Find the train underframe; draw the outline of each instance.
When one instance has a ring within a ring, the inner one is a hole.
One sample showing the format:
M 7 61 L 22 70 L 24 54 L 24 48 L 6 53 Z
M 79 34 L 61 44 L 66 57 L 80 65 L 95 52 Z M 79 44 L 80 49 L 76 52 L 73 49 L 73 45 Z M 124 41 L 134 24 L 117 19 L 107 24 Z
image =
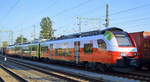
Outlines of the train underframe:
M 115 71 L 124 72 L 129 72 L 134 70 L 140 66 L 140 62 L 141 60 L 139 61 L 138 59 L 132 58 L 124 57 L 121 59 L 116 61 L 118 62 L 115 64 L 109 64 L 96 62 L 92 62 L 84 61 L 76 63 L 75 61 L 69 61 L 57 60 L 53 60 L 48 58 L 44 58 L 43 56 L 43 58 L 37 57 L 31 56 L 33 57 L 26 57 L 20 56 L 13 54 L 15 55 L 10 55 L 13 57 L 26 58 L 24 59 L 38 60 L 46 62 L 50 62 L 64 64 L 64 63 L 67 64 L 82 66 L 84 66 L 86 70 L 87 69 L 94 70 L 98 70 L 102 72 L 111 72 Z M 9 54 L 8 56 L 10 56 Z
M 140 65 L 139 66 L 139 70 L 150 70 L 150 59 L 145 59 L 141 58 L 139 59 Z

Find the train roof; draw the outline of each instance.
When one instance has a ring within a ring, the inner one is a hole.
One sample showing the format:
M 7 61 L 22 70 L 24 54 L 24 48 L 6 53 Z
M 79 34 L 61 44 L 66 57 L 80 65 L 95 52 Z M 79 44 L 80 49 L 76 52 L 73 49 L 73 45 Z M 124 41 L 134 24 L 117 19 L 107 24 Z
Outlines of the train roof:
M 17 44 L 9 45 L 9 47 L 17 46 L 21 46 L 32 45 L 38 44 L 40 42 L 27 42 L 29 43 Z
M 103 34 L 107 31 L 117 32 L 115 31 L 119 32 L 117 31 L 123 31 L 125 30 L 115 27 L 110 27 L 112 28 L 107 28 L 103 30 L 96 30 L 85 32 L 78 33 L 67 35 L 63 35 L 57 38 L 48 40 L 47 41 L 43 41 L 45 42 L 58 40 L 69 39 L 83 37 L 92 36 L 96 35 Z M 18 46 L 31 45 L 36 44 L 41 42 L 33 42 L 31 43 L 30 41 L 29 43 L 19 44 L 11 45 L 9 46 L 13 46 L 17 45 Z
M 55 39 L 48 40 L 46 41 L 57 40 L 68 39 L 81 37 L 92 36 L 96 35 L 103 34 L 107 31 L 113 31 L 111 32 L 118 31 L 123 31 L 125 30 L 115 27 L 110 27 L 112 28 L 107 28 L 103 30 L 96 30 L 85 32 L 78 33 L 67 35 L 63 35 Z

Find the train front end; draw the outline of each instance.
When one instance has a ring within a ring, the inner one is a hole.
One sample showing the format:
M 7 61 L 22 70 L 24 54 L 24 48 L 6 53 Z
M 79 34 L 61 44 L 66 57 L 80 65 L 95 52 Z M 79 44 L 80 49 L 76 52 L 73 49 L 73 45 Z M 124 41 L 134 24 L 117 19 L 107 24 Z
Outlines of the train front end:
M 117 64 L 114 64 L 120 67 L 138 67 L 139 65 L 139 60 L 137 50 L 135 43 L 128 34 L 127 32 L 123 31 L 115 31 L 117 32 L 112 32 L 112 33 L 114 37 L 112 45 L 113 46 L 112 48 L 113 54 L 114 58 L 113 56 L 113 61 Z

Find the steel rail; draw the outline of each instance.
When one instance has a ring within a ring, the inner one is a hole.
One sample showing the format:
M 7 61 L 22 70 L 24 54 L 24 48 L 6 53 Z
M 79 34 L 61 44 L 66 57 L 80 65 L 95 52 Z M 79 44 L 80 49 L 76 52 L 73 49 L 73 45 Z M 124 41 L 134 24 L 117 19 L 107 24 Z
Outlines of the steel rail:
M 15 80 L 18 80 L 20 82 L 28 82 L 28 81 L 18 75 L 13 72 L 9 70 L 5 67 L 2 65 L 0 65 L 1 68 L 9 74 L 15 78 L 17 79 Z
M 1 77 L 0 78 L 0 82 L 5 82 Z
M 104 73 L 102 72 L 102 74 L 111 75 L 111 76 L 117 76 L 117 77 L 128 78 L 128 79 L 140 80 L 140 81 L 150 81 L 150 76 L 144 75 L 144 73 L 143 74 L 133 73 L 131 72 L 124 73 L 124 72 L 110 72 L 110 73 L 108 73 L 106 72 L 106 73 L 105 72 Z M 17 61 L 21 63 L 21 62 L 25 64 L 25 63 L 31 65 L 31 66 L 36 66 L 44 69 L 47 69 L 47 70 L 53 70 L 53 71 L 61 72 L 61 73 L 64 73 L 67 74 L 67 73 L 58 70 L 50 69 L 50 68 L 44 68 L 44 67 L 38 65 L 30 64 L 30 63 L 22 62 L 23 61 L 15 60 L 14 58 L 10 58 L 11 60 Z M 89 80 L 89 81 L 100 81 L 100 80 L 103 81 L 103 79 L 91 78 L 87 76 L 79 75 L 75 77 L 82 77 Z M 72 74 L 68 74 L 68 75 L 76 76 Z M 97 74 L 97 71 L 96 71 Z M 89 70 L 90 71 L 90 70 Z M 95 72 L 95 71 L 94 71 Z M 101 73 L 101 72 L 100 72 Z
M 22 65 L 30 68 L 41 72 L 44 73 L 52 75 L 62 79 L 75 82 L 84 81 L 97 81 L 95 82 L 99 81 L 103 82 L 104 80 L 100 78 L 98 79 L 99 78 L 95 78 L 91 77 L 93 78 L 87 76 L 81 75 L 82 74 L 78 75 L 72 73 L 68 73 L 64 71 L 56 70 L 48 68 L 47 68 L 40 66 L 36 65 L 23 62 L 19 61 L 20 62 L 16 62 L 19 60 L 10 59 L 12 60 L 8 60 L 14 63 Z M 60 75 L 61 74 L 63 75 Z

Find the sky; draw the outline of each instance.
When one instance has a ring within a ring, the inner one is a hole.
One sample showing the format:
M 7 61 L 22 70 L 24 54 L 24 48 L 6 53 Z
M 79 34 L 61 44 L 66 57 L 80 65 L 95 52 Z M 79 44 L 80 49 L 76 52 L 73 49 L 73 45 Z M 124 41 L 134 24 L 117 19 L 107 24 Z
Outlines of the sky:
M 82 32 L 94 30 L 98 29 L 102 29 L 104 28 L 105 18 L 106 4 L 109 4 L 109 20 L 110 24 L 109 27 L 118 27 L 123 29 L 128 32 L 149 31 L 150 31 L 150 1 L 148 0 L 0 0 L 0 30 L 4 31 L 9 30 L 13 31 L 13 40 L 15 41 L 16 37 L 20 35 L 22 35 L 26 37 L 29 41 L 33 39 L 34 31 L 34 27 L 35 29 L 35 37 L 37 38 L 39 37 L 39 33 L 41 29 L 40 24 L 41 19 L 44 17 L 50 17 L 53 23 L 53 29 L 55 29 L 55 36 L 58 36 L 70 34 L 79 32 L 79 21 L 77 17 L 83 18 L 81 20 L 81 30 Z M 0 34 L 0 42 L 7 40 L 9 40 L 8 35 L 9 37 L 8 33 L 2 32 Z M 97 20 L 95 20 L 91 19 L 93 18 Z

